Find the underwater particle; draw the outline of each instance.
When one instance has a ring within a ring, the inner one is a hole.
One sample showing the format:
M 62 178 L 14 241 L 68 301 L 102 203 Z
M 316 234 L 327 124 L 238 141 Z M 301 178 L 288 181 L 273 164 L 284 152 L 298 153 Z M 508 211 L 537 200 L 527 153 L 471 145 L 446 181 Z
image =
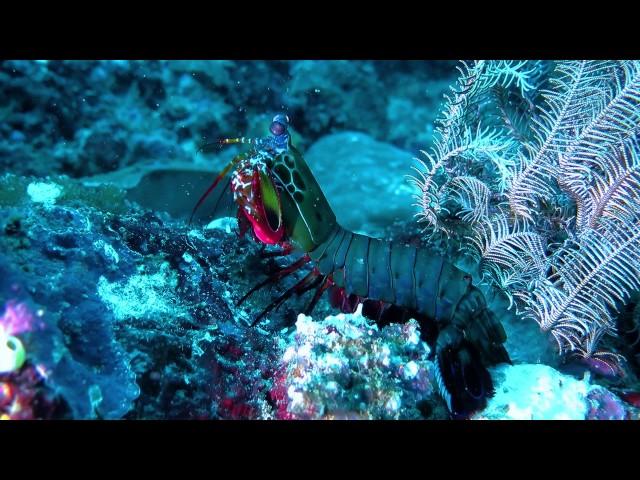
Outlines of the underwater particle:
M 56 201 L 62 193 L 62 186 L 52 182 L 48 183 L 44 182 L 31 182 L 27 188 L 27 192 L 31 199 L 35 203 L 41 203 L 46 206 L 50 206 L 56 203 Z

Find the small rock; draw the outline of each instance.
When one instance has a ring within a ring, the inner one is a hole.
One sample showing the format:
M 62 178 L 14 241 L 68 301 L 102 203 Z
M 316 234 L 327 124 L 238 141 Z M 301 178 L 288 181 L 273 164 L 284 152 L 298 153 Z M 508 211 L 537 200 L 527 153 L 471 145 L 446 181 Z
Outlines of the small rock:
M 405 175 L 410 173 L 414 155 L 388 144 L 377 141 L 368 135 L 357 132 L 343 132 L 326 136 L 314 143 L 305 154 L 305 158 L 335 213 L 340 224 L 350 230 L 363 232 L 373 236 L 382 236 L 386 227 L 398 220 L 411 221 L 414 213 L 412 194 L 413 190 L 405 179 Z

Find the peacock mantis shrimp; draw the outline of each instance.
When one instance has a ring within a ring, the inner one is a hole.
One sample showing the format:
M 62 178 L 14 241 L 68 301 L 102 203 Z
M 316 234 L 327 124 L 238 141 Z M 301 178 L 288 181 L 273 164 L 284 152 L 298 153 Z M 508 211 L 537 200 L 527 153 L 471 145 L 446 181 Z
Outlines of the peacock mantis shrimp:
M 259 242 L 282 247 L 282 254 L 301 254 L 297 261 L 256 285 L 239 300 L 239 305 L 260 288 L 283 279 L 311 262 L 313 269 L 273 302 L 255 319 L 254 324 L 293 295 L 300 295 L 314 289 L 314 294 L 304 313 L 309 314 L 325 291 L 329 290 L 332 303 L 344 312 L 353 312 L 361 302 L 364 315 L 381 323 L 400 322 L 413 318 L 420 322 L 423 334 L 435 358 L 437 385 L 453 417 L 463 417 L 485 406 L 488 398 L 493 395 L 493 384 L 487 365 L 511 361 L 503 345 L 506 340 L 505 331 L 493 313 L 488 310 L 484 296 L 472 283 L 471 277 L 441 256 L 427 249 L 374 238 L 351 232 L 341 226 L 302 154 L 291 142 L 288 116 L 279 113 L 272 119 L 269 136 L 262 138 L 235 138 L 219 140 L 218 144 L 249 144 L 249 150 L 234 157 L 218 176 L 193 209 L 192 216 L 211 191 L 231 172 L 229 184 L 236 204 L 242 233 L 250 228 Z

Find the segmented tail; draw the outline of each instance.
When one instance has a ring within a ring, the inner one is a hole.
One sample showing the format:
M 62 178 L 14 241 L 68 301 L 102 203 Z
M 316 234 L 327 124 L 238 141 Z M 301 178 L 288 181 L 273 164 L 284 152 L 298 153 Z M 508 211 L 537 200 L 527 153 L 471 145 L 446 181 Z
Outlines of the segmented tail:
M 325 243 L 308 255 L 322 274 L 332 275 L 334 283 L 343 291 L 338 296 L 342 301 L 343 306 L 352 307 L 351 297 L 355 296 L 363 305 L 363 314 L 378 321 L 384 319 L 386 323 L 395 314 L 401 322 L 409 311 L 421 324 L 425 338 L 437 336 L 429 342 L 436 357 L 436 384 L 454 417 L 461 418 L 485 407 L 488 399 L 493 395 L 493 384 L 486 366 L 503 362 L 510 363 L 510 358 L 503 345 L 506 340 L 506 334 L 500 322 L 487 308 L 486 301 L 480 290 L 471 284 L 471 277 L 440 256 L 426 249 L 387 242 L 351 232 L 338 227 Z M 384 302 L 401 308 L 386 308 Z

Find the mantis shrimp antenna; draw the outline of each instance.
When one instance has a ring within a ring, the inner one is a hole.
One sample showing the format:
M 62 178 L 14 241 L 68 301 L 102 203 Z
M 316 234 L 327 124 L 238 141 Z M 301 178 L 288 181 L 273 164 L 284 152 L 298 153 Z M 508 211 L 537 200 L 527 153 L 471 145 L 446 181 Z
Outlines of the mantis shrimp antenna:
M 196 204 L 193 209 L 189 221 L 189 225 L 191 224 L 193 217 L 198 209 L 209 195 L 216 187 L 221 180 L 227 175 L 232 168 L 244 158 L 244 155 L 236 155 L 225 167 L 216 178 L 209 188 L 205 191 Z M 251 139 L 247 139 L 243 138 L 226 139 L 222 139 L 213 144 L 208 144 L 201 147 L 198 151 L 202 150 L 212 145 L 219 145 L 237 143 L 251 143 Z

